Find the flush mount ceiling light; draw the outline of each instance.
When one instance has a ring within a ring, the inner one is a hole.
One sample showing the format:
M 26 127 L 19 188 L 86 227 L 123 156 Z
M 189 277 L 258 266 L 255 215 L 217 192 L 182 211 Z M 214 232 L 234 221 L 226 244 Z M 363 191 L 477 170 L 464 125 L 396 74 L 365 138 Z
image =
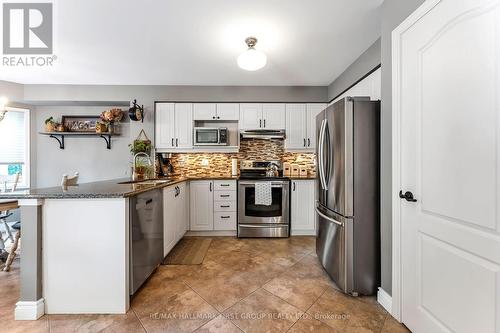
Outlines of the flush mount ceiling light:
M 0 97 L 0 120 L 1 122 L 4 118 L 7 111 L 6 108 L 7 102 L 8 104 L 8 99 L 4 97 Z
M 264 67 L 267 63 L 267 59 L 266 55 L 262 52 L 255 49 L 255 46 L 257 42 L 257 38 L 253 37 L 249 37 L 245 39 L 245 43 L 248 45 L 248 49 L 244 52 L 238 56 L 237 62 L 239 67 L 245 70 L 251 71 L 255 71 L 260 69 Z

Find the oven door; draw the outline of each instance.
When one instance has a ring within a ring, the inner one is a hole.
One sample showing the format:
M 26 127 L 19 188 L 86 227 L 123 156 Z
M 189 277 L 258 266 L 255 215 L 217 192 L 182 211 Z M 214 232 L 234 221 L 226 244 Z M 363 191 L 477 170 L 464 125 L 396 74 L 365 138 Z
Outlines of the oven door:
M 272 204 L 268 206 L 255 204 L 255 181 L 239 180 L 238 207 L 239 224 L 289 224 L 289 181 L 271 181 L 272 199 Z
M 209 145 L 218 145 L 219 143 L 219 130 L 214 128 L 195 128 L 194 131 L 194 145 L 198 146 Z

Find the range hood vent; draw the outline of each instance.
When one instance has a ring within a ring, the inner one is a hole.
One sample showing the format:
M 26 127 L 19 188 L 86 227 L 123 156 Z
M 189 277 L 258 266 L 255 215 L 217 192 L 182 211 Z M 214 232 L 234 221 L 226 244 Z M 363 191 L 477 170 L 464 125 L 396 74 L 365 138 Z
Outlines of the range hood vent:
M 265 130 L 242 130 L 240 133 L 241 139 L 280 139 L 284 140 L 286 136 L 285 134 L 285 130 L 267 130 L 263 129 Z

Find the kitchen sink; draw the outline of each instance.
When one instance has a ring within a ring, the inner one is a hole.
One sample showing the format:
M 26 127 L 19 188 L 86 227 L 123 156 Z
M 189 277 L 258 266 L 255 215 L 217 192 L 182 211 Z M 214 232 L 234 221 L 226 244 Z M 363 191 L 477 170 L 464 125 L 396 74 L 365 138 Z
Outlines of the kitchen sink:
M 148 185 L 155 185 L 166 184 L 172 182 L 172 180 L 168 179 L 147 179 L 143 180 L 134 180 L 122 182 L 117 183 L 120 184 L 129 184 Z

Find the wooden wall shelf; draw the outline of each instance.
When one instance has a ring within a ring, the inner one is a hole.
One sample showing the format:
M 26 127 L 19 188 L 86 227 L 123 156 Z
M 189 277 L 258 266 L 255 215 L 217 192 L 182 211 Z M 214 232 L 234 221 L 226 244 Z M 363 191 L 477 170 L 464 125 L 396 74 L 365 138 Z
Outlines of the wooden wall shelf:
M 105 139 L 107 149 L 111 149 L 111 137 L 120 135 L 118 134 L 106 132 L 99 133 L 89 132 L 38 132 L 42 135 L 48 136 L 55 139 L 59 144 L 61 150 L 65 148 L 65 136 L 72 137 L 99 137 Z

